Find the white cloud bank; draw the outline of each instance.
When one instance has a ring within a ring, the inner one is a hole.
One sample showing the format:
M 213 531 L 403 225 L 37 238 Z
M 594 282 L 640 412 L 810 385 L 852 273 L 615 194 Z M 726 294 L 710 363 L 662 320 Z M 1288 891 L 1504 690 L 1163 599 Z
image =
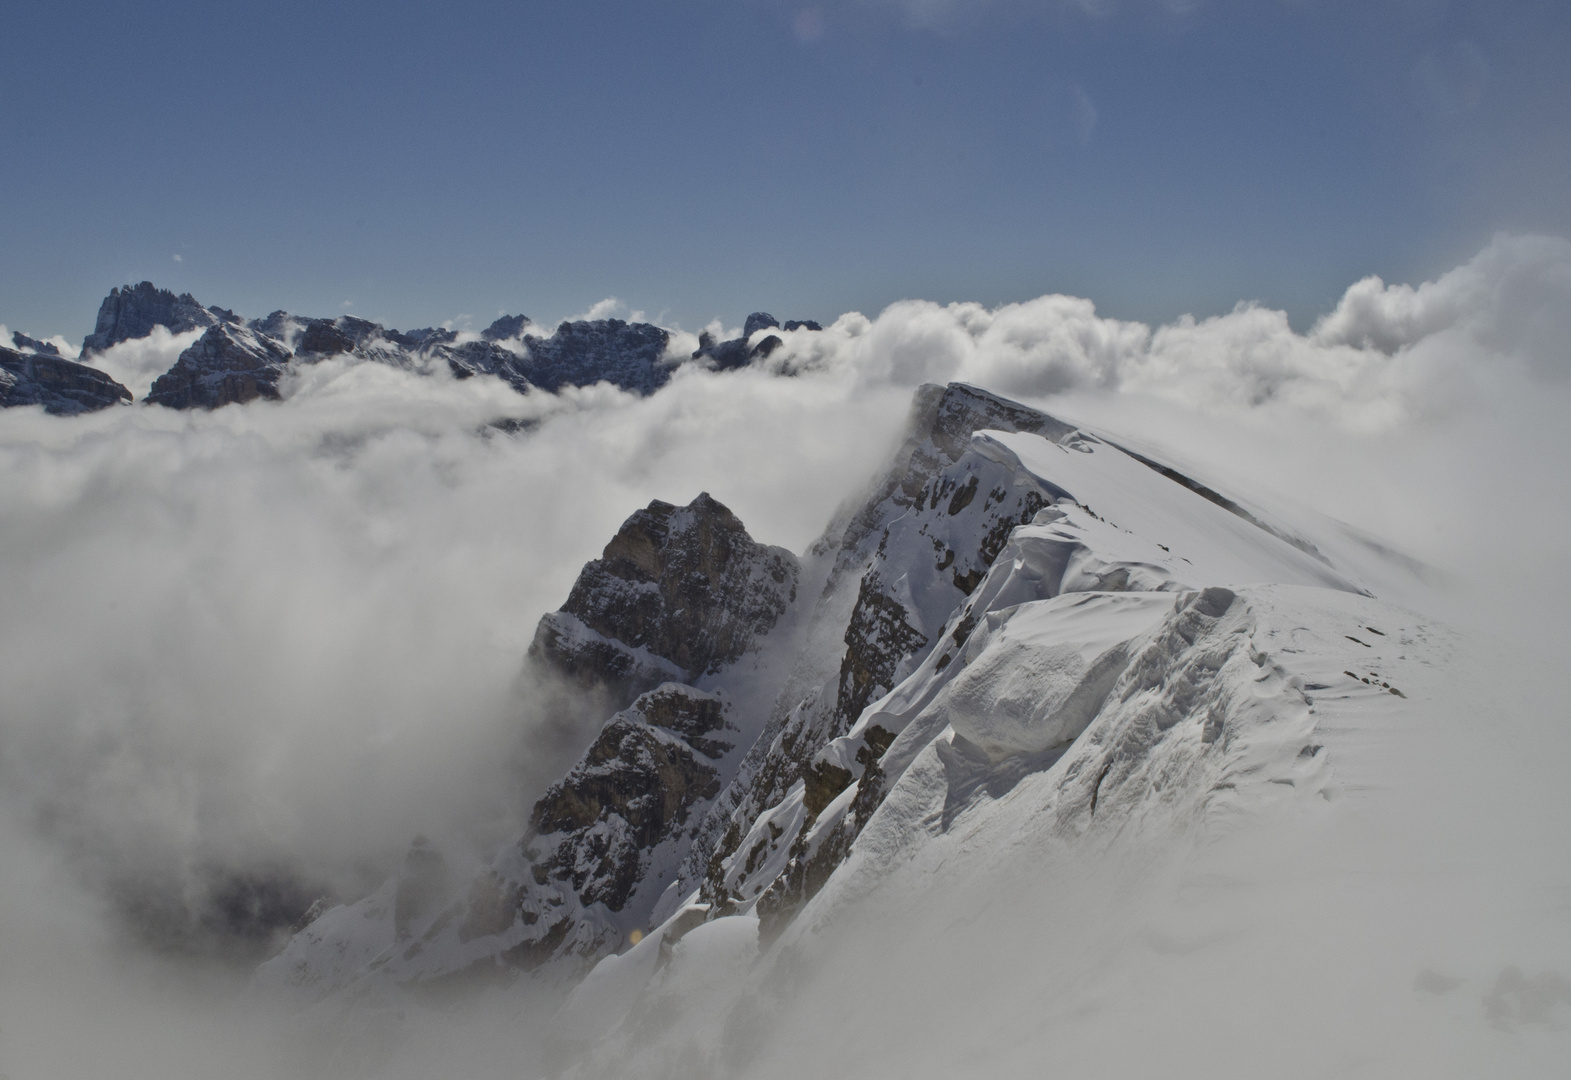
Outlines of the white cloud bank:
M 1499 237 L 1469 263 L 1416 288 L 1369 277 L 1353 285 L 1308 334 L 1296 333 L 1282 312 L 1243 302 L 1227 314 L 1201 319 L 1187 317 L 1156 328 L 1099 316 L 1091 300 L 1055 295 L 992 309 L 973 303 L 939 305 L 923 301 L 897 302 L 871 321 L 859 315 L 844 316 L 823 335 L 796 335 L 775 362 L 852 367 L 867 381 L 909 386 L 929 380 L 958 379 L 1016 395 L 1036 397 L 1074 391 L 1113 390 L 1148 394 L 1211 414 L 1277 413 L 1320 414 L 1350 429 L 1372 431 L 1439 414 L 1464 404 L 1469 394 L 1492 379 L 1523 374 L 1556 382 L 1571 373 L 1564 342 L 1571 340 L 1571 242 L 1549 237 Z

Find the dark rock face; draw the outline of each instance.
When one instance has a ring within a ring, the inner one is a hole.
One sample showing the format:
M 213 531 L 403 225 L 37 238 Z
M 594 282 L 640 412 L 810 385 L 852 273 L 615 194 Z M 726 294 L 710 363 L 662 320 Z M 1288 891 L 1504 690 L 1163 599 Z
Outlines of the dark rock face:
M 396 331 L 388 331 L 387 336 L 390 341 L 408 348 L 417 350 L 428 347 L 450 343 L 456 340 L 458 335 L 456 331 L 439 328 L 426 327 L 403 333 Z
M 213 327 L 181 354 L 174 366 L 154 383 L 145 401 L 179 409 L 199 407 L 211 409 L 261 398 L 274 400 L 278 398 L 277 382 L 283 374 L 290 355 L 286 349 L 270 338 L 241 326 L 225 324 Z
M 327 356 L 350 352 L 355 348 L 355 340 L 338 327 L 335 322 L 324 320 L 312 320 L 305 328 L 296 344 L 296 353 Z
M 520 392 L 527 392 L 532 386 L 527 376 L 528 362 L 517 354 L 491 340 L 482 340 L 455 344 L 446 344 L 432 350 L 433 354 L 442 354 L 455 378 L 463 379 L 479 374 L 491 374 L 503 379 Z
M 928 636 L 908 623 L 911 613 L 895 599 L 877 570 L 871 570 L 862 580 L 857 601 L 843 639 L 847 647 L 841 664 L 833 723 L 833 728 L 848 728 L 871 702 L 894 687 L 899 664 L 923 649 L 928 643 Z
M 757 331 L 770 328 L 780 328 L 780 323 L 771 315 L 764 312 L 754 312 L 748 316 L 745 322 L 743 336 L 745 338 L 750 338 Z
M 52 343 L 37 340 L 19 332 L 13 332 L 12 337 L 16 351 L 37 353 L 57 357 L 61 355 L 58 347 Z
M 768 329 L 781 329 L 781 324 L 771 315 L 764 312 L 754 312 L 747 317 L 742 337 L 719 342 L 706 332 L 700 335 L 700 347 L 692 355 L 692 360 L 703 360 L 716 370 L 731 370 L 747 366 L 754 360 L 766 358 L 784 342 L 778 335 L 768 335 L 755 344 L 750 343 L 754 333 Z M 819 331 L 822 327 L 815 322 L 798 320 L 786 322 L 783 330 L 805 329 Z
M 0 348 L 0 407 L 42 405 L 46 412 L 56 415 L 72 415 L 95 411 L 117 404 L 130 404 L 132 393 L 105 373 L 89 366 L 61 358 L 57 353 L 30 352 L 26 353 Z
M 156 326 L 162 325 L 175 334 L 202 327 L 209 327 L 233 318 L 233 312 L 205 308 L 189 294 L 176 295 L 145 281 L 137 285 L 113 288 L 101 305 L 94 331 L 84 339 L 83 353 L 102 351 L 119 342 L 148 336 Z
M 722 785 L 723 759 L 734 755 L 733 732 L 721 697 L 669 682 L 637 698 L 631 706 L 611 717 L 577 765 L 533 806 L 529 832 L 455 896 L 439 853 L 417 840 L 395 885 L 394 934 L 399 943 L 414 939 L 402 958 L 409 959 L 423 948 L 491 939 L 475 950 L 474 969 L 494 974 L 530 970 L 552 960 L 588 964 L 618 946 L 629 928 L 645 926 L 665 884 L 657 863 L 668 869 L 692 841 L 693 829 Z
M 531 362 L 522 372 L 530 384 L 553 393 L 563 385 L 583 386 L 606 380 L 624 389 L 650 394 L 668 381 L 672 369 L 662 361 L 670 335 L 664 329 L 648 324 L 609 319 L 561 323 L 552 338 L 527 338 Z
M 737 660 L 773 626 L 794 598 L 799 569 L 796 558 L 784 549 L 757 544 L 729 510 L 704 492 L 683 509 L 657 500 L 628 518 L 599 559 L 585 566 L 561 611 L 542 620 L 531 653 L 583 681 L 624 687 L 624 694 L 644 688 L 627 682 L 638 667 L 628 655 L 640 653 L 669 662 L 675 673 L 691 679 Z M 581 626 L 592 634 L 574 633 Z
M 731 744 L 717 740 L 698 740 L 714 754 L 694 745 L 682 729 L 700 733 L 725 729 L 720 700 L 687 687 L 668 684 L 639 698 L 632 707 L 610 720 L 578 765 L 534 806 L 530 827 L 542 836 L 527 846 L 535 855 L 535 871 L 572 889 L 584 906 L 602 902 L 612 912 L 622 911 L 636 888 L 652 850 L 686 823 L 693 804 L 719 794 L 721 778 L 709 760 L 731 750 Z
M 353 352 L 386 332 L 381 325 L 352 316 L 342 316 L 335 319 L 311 319 L 305 321 L 303 331 L 294 345 L 295 352 L 303 357 L 324 357 Z
M 278 937 L 292 929 L 322 894 L 319 888 L 313 888 L 288 871 L 280 868 L 271 873 L 252 871 L 211 872 L 205 901 L 196 916 L 202 933 L 212 944 L 208 947 L 227 951 L 238 948 L 246 953 L 276 947 Z
M 482 338 L 487 341 L 496 341 L 520 337 L 526 326 L 530 325 L 530 321 L 525 315 L 500 316 L 481 334 Z
M 482 340 L 456 343 L 456 333 L 417 331 L 424 349 L 445 359 L 455 377 L 462 379 L 479 374 L 496 375 L 523 393 L 535 388 L 555 392 L 564 386 L 583 386 L 606 380 L 622 389 L 650 394 L 668 382 L 672 368 L 663 360 L 669 333 L 650 324 L 630 324 L 614 319 L 562 323 L 550 338 L 527 334 L 530 321 L 522 315 L 499 318 L 482 335 Z M 521 337 L 528 355 L 522 355 L 498 343 Z
M 260 319 L 251 320 L 247 325 L 249 329 L 265 335 L 291 348 L 293 347 L 293 338 L 297 336 L 301 328 L 300 322 L 284 310 L 279 309 Z

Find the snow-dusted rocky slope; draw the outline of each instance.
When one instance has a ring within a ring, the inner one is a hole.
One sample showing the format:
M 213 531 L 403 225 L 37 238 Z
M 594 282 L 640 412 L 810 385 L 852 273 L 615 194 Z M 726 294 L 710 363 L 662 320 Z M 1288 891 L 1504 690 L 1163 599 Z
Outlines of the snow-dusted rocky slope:
M 260 970 L 263 984 L 341 1001 L 478 975 L 585 981 L 564 1010 L 559 1034 L 585 1042 L 634 1039 L 675 978 L 668 963 L 686 947 L 744 967 L 879 896 L 879 883 L 964 863 L 985 871 L 1022 843 L 1111 844 L 1152 829 L 1194 829 L 1286 799 L 1319 797 L 1337 774 L 1319 703 L 1366 698 L 1405 708 L 1406 667 L 1431 660 L 1439 632 L 1372 597 L 1369 583 L 1322 551 L 1326 543 L 1101 436 L 965 385 L 920 389 L 906 440 L 867 495 L 846 508 L 801 559 L 754 543 L 731 514 L 705 495 L 682 510 L 660 502 L 634 516 L 578 581 L 566 608 L 543 619 L 531 660 L 617 709 L 575 767 L 536 804 L 529 831 L 472 880 L 444 881 L 435 855 L 417 847 L 403 875 L 366 899 L 322 913 Z
M 39 405 L 50 414 L 66 416 L 95 411 L 117 404 L 130 404 L 132 396 L 129 390 L 102 371 L 61 357 L 54 346 L 17 334 L 12 337 L 18 349 L 0 348 L 0 407 Z

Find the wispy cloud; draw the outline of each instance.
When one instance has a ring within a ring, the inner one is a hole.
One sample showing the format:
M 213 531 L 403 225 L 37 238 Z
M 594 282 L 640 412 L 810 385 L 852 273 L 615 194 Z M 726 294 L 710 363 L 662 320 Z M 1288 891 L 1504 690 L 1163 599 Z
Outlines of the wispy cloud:
M 586 311 L 573 316 L 569 321 L 597 320 L 613 317 L 619 312 L 625 309 L 626 305 L 622 300 L 616 297 L 606 297 L 590 306 Z
M 1172 17 L 1186 16 L 1204 6 L 1207 0 L 841 0 L 841 2 L 869 3 L 902 13 L 909 24 L 918 28 L 939 29 L 950 25 L 958 19 L 979 17 L 990 10 L 1067 13 L 1102 19 L 1133 12 L 1152 11 Z
M 792 18 L 792 28 L 797 39 L 805 44 L 821 39 L 825 32 L 825 16 L 822 8 L 815 6 L 807 6 L 799 9 Z
M 1082 145 L 1088 142 L 1096 128 L 1099 117 L 1098 111 L 1086 91 L 1076 83 L 1071 89 L 1073 120 L 1077 138 Z

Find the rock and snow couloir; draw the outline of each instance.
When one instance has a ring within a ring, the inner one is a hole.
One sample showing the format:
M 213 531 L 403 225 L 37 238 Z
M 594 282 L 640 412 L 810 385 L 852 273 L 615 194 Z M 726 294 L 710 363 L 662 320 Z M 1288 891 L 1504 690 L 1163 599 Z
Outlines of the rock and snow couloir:
M 479 876 L 434 887 L 425 855 L 369 898 L 323 912 L 260 970 L 263 984 L 337 1000 L 483 975 L 585 982 L 565 1011 L 564 1027 L 598 1039 L 660 992 L 662 969 L 694 928 L 738 955 L 781 949 L 914 866 L 941 867 L 963 831 L 965 857 L 982 866 L 1025 836 L 1102 844 L 1149 826 L 1195 828 L 1284 798 L 1316 796 L 1332 782 L 1334 751 L 1318 729 L 1316 702 L 1373 699 L 1400 710 L 1404 665 L 1421 664 L 1439 632 L 1375 599 L 1351 566 L 1335 564 L 1336 538 L 1307 535 L 1102 436 L 963 384 L 918 390 L 906 440 L 864 498 L 849 504 L 802 558 L 756 543 L 728 510 L 704 494 L 684 509 L 657 502 L 629 518 L 600 559 L 586 566 L 563 609 L 543 618 L 528 662 L 601 702 L 608 717 L 576 766 L 535 804 L 527 835 L 505 846 Z

